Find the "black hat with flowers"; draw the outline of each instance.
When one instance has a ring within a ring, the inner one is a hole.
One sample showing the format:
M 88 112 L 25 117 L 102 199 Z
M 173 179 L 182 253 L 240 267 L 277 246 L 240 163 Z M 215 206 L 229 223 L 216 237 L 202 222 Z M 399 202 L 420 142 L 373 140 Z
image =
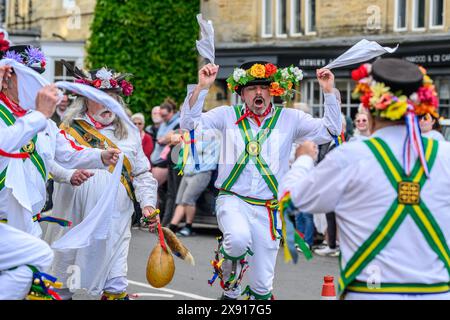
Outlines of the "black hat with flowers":
M 106 92 L 111 92 L 124 95 L 122 96 L 131 96 L 134 89 L 131 83 L 124 79 L 132 76 L 133 75 L 128 73 L 124 74 L 115 72 L 113 69 L 109 69 L 105 67 L 88 71 L 84 71 L 75 66 L 73 66 L 66 61 L 62 59 L 61 61 L 68 71 L 69 75 L 74 77 L 76 83 L 80 83 L 85 84 Z
M 10 46 L 10 41 L 6 37 L 4 32 L 0 32 L 0 59 L 11 59 L 16 61 L 32 69 L 41 74 L 45 72 L 46 61 L 44 53 L 38 48 L 30 45 L 22 45 Z
M 243 88 L 254 85 L 269 85 L 269 90 L 271 96 L 278 96 L 285 100 L 293 97 L 293 87 L 298 84 L 303 78 L 303 72 L 297 67 L 292 66 L 285 68 L 279 68 L 274 64 L 264 61 L 252 61 L 242 64 L 239 68 L 235 68 L 233 72 L 227 80 L 228 88 L 234 93 L 241 94 Z

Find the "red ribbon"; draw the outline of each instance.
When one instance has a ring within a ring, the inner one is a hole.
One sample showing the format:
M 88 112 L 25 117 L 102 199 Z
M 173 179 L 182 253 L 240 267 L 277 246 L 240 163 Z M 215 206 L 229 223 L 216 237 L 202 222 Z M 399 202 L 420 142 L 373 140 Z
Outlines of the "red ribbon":
M 61 130 L 60 133 L 61 134 L 64 136 L 67 141 L 69 141 L 70 144 L 72 148 L 78 151 L 84 150 L 83 149 L 83 148 L 79 146 L 76 145 L 72 140 L 68 139 L 65 131 L 63 130 Z
M 159 240 L 160 244 L 164 251 L 168 252 L 165 242 L 163 233 L 162 228 L 160 223 L 158 223 L 157 228 L 158 228 L 158 232 Z
M 270 105 L 262 115 L 258 116 L 247 107 L 245 113 L 239 118 L 235 124 L 238 124 L 243 120 L 248 117 L 252 117 L 260 128 L 261 125 L 261 121 L 259 119 L 259 117 L 264 117 L 268 115 L 271 111 L 272 110 L 272 106 Z
M 29 154 L 27 153 L 9 153 L 4 151 L 0 149 L 0 156 L 1 156 L 9 158 L 21 159 L 25 159 L 29 158 Z
M 21 107 L 17 104 L 12 101 L 2 92 L 0 92 L 0 99 L 12 112 L 15 116 L 20 117 L 24 116 L 27 112 L 26 110 Z

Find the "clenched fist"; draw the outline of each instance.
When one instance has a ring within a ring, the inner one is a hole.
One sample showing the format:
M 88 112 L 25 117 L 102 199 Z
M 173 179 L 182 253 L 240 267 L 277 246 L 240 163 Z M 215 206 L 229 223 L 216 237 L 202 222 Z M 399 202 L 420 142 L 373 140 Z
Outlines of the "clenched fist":
M 296 158 L 301 157 L 299 156 L 305 155 L 309 156 L 315 161 L 317 161 L 318 157 L 318 145 L 313 142 L 309 141 L 305 141 L 302 145 L 297 148 L 296 153 Z
M 218 74 L 219 67 L 220 66 L 211 64 L 207 64 L 200 69 L 198 74 L 199 78 L 198 87 L 201 89 L 208 89 L 214 82 L 215 81 Z
M 121 152 L 121 151 L 117 149 L 109 148 L 108 150 L 102 151 L 101 155 L 102 161 L 105 165 L 111 165 L 115 166 L 117 163 L 119 159 L 119 155 Z
M 75 186 L 79 186 L 89 179 L 91 177 L 95 174 L 83 169 L 79 169 L 75 171 L 70 180 L 71 185 Z
M 36 110 L 42 113 L 47 118 L 51 118 L 51 117 L 55 111 L 57 104 L 59 100 L 58 90 L 55 85 L 47 85 L 40 90 L 37 95 L 36 102 Z

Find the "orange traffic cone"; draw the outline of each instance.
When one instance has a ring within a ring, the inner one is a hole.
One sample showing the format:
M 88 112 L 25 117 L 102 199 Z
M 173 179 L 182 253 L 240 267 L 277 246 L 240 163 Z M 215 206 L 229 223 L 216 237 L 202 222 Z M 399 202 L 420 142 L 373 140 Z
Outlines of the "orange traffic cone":
M 321 300 L 336 300 L 336 293 L 334 283 L 334 277 L 329 275 L 328 275 L 324 277 L 324 283 L 322 289 Z

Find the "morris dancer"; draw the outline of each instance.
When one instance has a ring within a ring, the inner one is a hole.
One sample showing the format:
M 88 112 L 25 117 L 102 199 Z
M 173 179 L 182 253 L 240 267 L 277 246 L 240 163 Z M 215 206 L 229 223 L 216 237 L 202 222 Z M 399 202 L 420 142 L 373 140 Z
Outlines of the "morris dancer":
M 81 270 L 81 288 L 87 289 L 89 294 L 96 295 L 103 293 L 102 300 L 128 300 L 127 287 L 127 260 L 131 234 L 131 217 L 134 211 L 133 200 L 137 200 L 145 217 L 151 216 L 155 211 L 157 195 L 157 182 L 150 172 L 150 163 L 143 150 L 139 131 L 129 125 L 112 111 L 97 103 L 82 96 L 78 96 L 64 117 L 61 127 L 66 133 L 68 138 L 87 148 L 104 148 L 111 146 L 123 152 L 125 157 L 120 186 L 115 204 L 118 214 L 112 218 L 107 241 L 94 243 L 87 247 L 69 251 L 56 253 L 53 271 L 62 281 L 68 278 L 67 269 L 69 265 L 78 265 Z M 80 224 L 89 214 L 103 194 L 111 189 L 110 178 L 114 167 L 110 166 L 110 170 L 95 170 L 92 178 L 79 187 L 73 187 L 72 185 L 55 183 L 53 202 L 55 212 L 65 214 L 58 217 L 73 221 L 74 225 Z M 124 108 L 125 104 L 121 96 L 131 96 L 133 89 L 132 85 L 125 80 L 126 75 L 116 73 L 112 70 L 103 68 L 86 73 L 78 69 L 68 69 L 76 78 L 75 82 L 80 82 L 106 92 L 120 103 L 120 107 Z M 45 239 L 51 243 L 63 236 L 66 230 L 49 226 Z M 68 288 L 60 291 L 62 299 L 71 299 L 73 294 Z M 159 217 L 150 221 L 150 230 L 159 221 Z
M 54 122 L 48 119 L 53 113 L 44 113 L 23 109 L 20 105 L 19 97 L 20 93 L 19 87 L 28 87 L 19 81 L 27 81 L 40 75 L 31 70 L 23 79 L 19 80 L 18 74 L 19 70 L 12 69 L 12 73 L 8 72 L 6 77 L 2 83 L 2 90 L 0 94 L 0 128 L 6 128 L 13 125 L 24 116 L 29 120 L 25 121 L 27 126 L 34 126 L 38 133 L 34 136 L 27 135 L 23 136 L 29 140 L 25 143 L 14 135 L 5 141 L 9 144 L 3 150 L 11 154 L 20 152 L 28 155 L 20 165 L 16 162 L 11 163 L 8 157 L 0 157 L 0 177 L 4 178 L 0 186 L 0 200 L 2 204 L 0 211 L 0 220 L 7 221 L 9 225 L 39 237 L 42 232 L 38 222 L 42 220 L 40 213 L 45 204 L 46 198 L 46 184 L 51 166 L 56 162 L 67 168 L 105 168 L 105 166 L 117 163 L 118 157 L 118 151 L 112 149 L 107 151 L 96 149 L 77 150 L 60 133 Z M 31 46 L 2 46 L 6 51 L 0 52 L 3 58 L 2 62 L 13 64 L 24 68 L 22 64 L 40 73 L 45 71 L 45 57 L 39 49 Z M 51 86 L 46 95 L 37 97 L 45 100 L 39 103 L 50 103 L 58 101 L 58 94 L 56 86 Z M 64 224 L 66 223 L 52 219 L 46 219 Z
M 222 299 L 237 299 L 241 293 L 240 282 L 248 264 L 249 285 L 244 292 L 250 299 L 271 299 L 275 265 L 279 244 L 279 230 L 281 226 L 277 212 L 278 182 L 289 169 L 289 154 L 292 143 L 300 138 L 307 140 L 311 139 L 319 143 L 325 143 L 332 140 L 332 135 L 338 135 L 341 131 L 340 108 L 333 93 L 334 83 L 334 76 L 329 70 L 323 69 L 317 71 L 317 78 L 324 92 L 325 114 L 323 119 L 315 119 L 299 110 L 276 107 L 271 101 L 272 96 L 280 96 L 285 99 L 293 95 L 292 89 L 303 77 L 302 70 L 292 67 L 281 69 L 270 63 L 257 61 L 245 63 L 232 74 L 228 80 L 229 88 L 241 96 L 243 104 L 234 106 L 222 106 L 202 114 L 203 105 L 209 88 L 215 81 L 219 67 L 211 64 L 204 66 L 199 72 L 199 83 L 188 87 L 188 93 L 181 111 L 181 127 L 190 131 L 195 128 L 202 130 L 214 129 L 221 132 L 222 151 L 216 187 L 221 190 L 216 205 L 217 216 L 220 229 L 223 233 L 223 240 L 220 244 L 214 263 L 215 275 L 211 283 L 219 276 L 224 291 Z
M 409 62 L 397 59 L 380 59 L 372 65 L 362 65 L 355 94 L 370 112 L 369 118 L 373 134 L 369 139 L 345 144 L 331 153 L 314 169 L 314 160 L 317 156 L 317 149 L 314 143 L 307 142 L 297 150 L 298 158 L 280 186 L 281 206 L 286 209 L 295 208 L 314 213 L 335 211 L 339 233 L 341 253 L 341 277 L 339 281 L 340 291 L 346 299 L 450 299 L 450 252 L 449 248 L 450 230 L 450 204 L 446 195 L 441 191 L 450 189 L 450 143 L 421 137 L 417 116 L 435 113 L 439 101 L 433 83 L 424 70 Z

